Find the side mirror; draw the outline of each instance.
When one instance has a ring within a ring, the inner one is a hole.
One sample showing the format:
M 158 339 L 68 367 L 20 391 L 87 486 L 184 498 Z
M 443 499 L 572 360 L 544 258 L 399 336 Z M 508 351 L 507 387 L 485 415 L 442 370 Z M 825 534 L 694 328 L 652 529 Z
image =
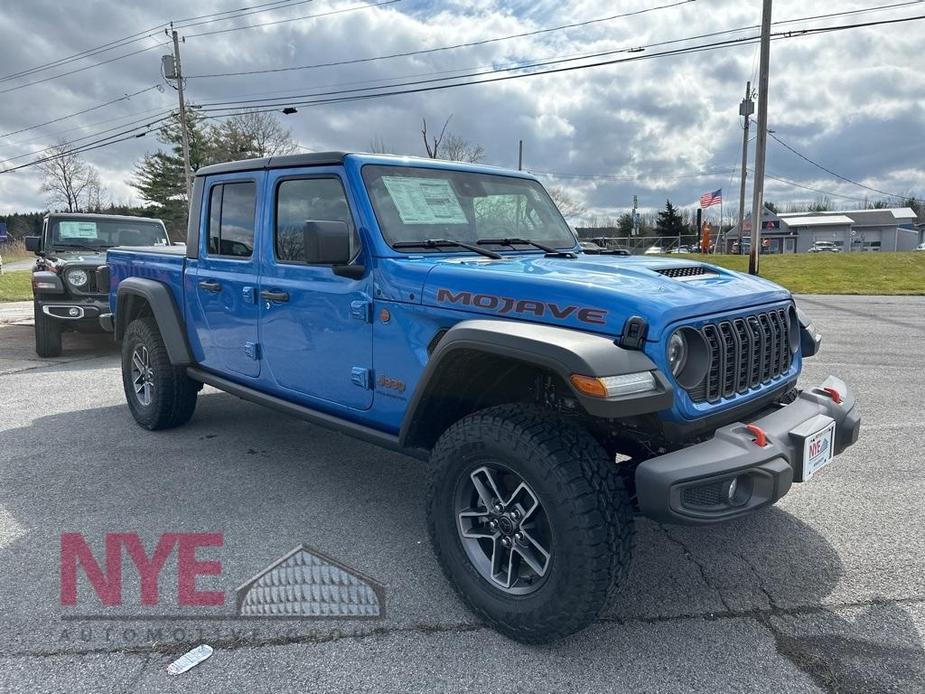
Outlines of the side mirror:
M 350 260 L 350 231 L 348 225 L 341 221 L 306 221 L 303 227 L 304 255 L 306 264 L 315 264 L 339 266 L 348 264 Z
M 26 236 L 23 238 L 26 250 L 35 253 L 39 253 L 41 249 L 41 236 Z

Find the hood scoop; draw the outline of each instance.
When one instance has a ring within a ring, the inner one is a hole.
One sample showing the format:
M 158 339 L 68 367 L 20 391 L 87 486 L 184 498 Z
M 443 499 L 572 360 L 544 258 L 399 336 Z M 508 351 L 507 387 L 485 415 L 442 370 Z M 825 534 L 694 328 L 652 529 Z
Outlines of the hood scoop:
M 690 266 L 659 268 L 653 270 L 666 277 L 670 277 L 679 281 L 692 281 L 719 277 L 719 274 L 710 268 L 700 265 Z

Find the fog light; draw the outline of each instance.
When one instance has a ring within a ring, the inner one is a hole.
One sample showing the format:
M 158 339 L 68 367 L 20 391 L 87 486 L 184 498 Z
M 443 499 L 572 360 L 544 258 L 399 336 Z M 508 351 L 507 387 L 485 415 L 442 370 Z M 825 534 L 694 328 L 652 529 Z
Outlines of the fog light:
M 80 314 L 80 309 L 76 308 L 77 307 L 73 307 L 69 309 L 69 315 L 72 317 L 78 317 Z
M 734 478 L 729 484 L 726 490 L 727 502 L 732 503 L 735 497 L 735 494 L 738 487 L 738 479 Z

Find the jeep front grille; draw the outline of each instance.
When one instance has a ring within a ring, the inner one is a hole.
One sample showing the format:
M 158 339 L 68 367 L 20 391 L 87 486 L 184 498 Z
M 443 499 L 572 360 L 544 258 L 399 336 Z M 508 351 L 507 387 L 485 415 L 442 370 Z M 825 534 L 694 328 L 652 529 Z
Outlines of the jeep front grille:
M 746 392 L 750 389 L 769 382 L 787 372 L 791 366 L 792 356 L 789 340 L 790 317 L 788 311 L 784 308 L 704 325 L 700 330 L 708 346 L 710 357 L 710 366 L 705 379 L 700 385 L 687 392 L 694 402 L 714 402 Z

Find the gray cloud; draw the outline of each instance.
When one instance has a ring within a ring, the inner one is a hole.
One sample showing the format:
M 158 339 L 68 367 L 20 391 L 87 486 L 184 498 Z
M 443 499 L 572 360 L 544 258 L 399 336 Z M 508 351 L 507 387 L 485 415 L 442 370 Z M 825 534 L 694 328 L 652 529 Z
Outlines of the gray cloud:
M 741 133 L 737 111 L 746 80 L 754 78 L 756 47 L 744 47 L 444 91 L 306 108 L 283 120 L 304 148 L 365 149 L 376 136 L 400 153 L 421 154 L 420 118 L 439 123 L 452 112 L 452 130 L 485 146 L 490 163 L 514 166 L 518 139 L 525 139 L 525 162 L 536 171 L 611 175 L 611 179 L 543 179 L 572 188 L 594 212 L 610 214 L 629 207 L 635 193 L 644 207 L 659 207 L 667 196 L 684 206 L 694 204 L 702 192 L 722 187 L 729 202 L 737 198 L 738 178 L 723 173 L 695 177 L 697 171 L 728 171 L 738 165 Z M 925 85 L 920 56 L 925 35 L 921 22 L 776 42 L 772 48 L 771 124 L 785 141 L 833 169 L 886 190 L 924 192 L 925 112 L 918 99 Z M 640 0 L 578 0 L 570 3 L 463 0 L 441 3 L 409 0 L 389 7 L 204 37 L 192 33 L 235 25 L 231 22 L 191 28 L 183 49 L 185 71 L 191 75 L 288 66 L 384 54 L 469 41 L 640 9 Z M 372 81 L 626 47 L 758 23 L 759 6 L 730 0 L 700 0 L 690 5 L 573 30 L 421 56 L 347 66 L 233 78 L 189 79 L 188 94 L 194 103 L 356 87 Z M 224 10 L 242 3 L 164 1 L 152 3 L 100 0 L 76 3 L 49 0 L 3 1 L 0 32 L 17 40 L 0 42 L 0 60 L 4 75 L 50 61 L 175 18 Z M 158 58 L 166 49 L 158 48 L 107 65 L 2 95 L 0 133 L 89 107 L 161 82 Z M 0 144 L 0 159 L 35 152 L 61 137 L 81 137 L 175 105 L 175 93 L 168 87 L 43 129 L 10 137 Z M 156 146 L 150 136 L 86 154 L 103 175 L 114 199 L 124 201 L 135 194 L 126 183 L 135 160 Z M 826 175 L 771 143 L 769 167 L 782 176 L 829 191 L 864 198 L 864 191 Z M 33 170 L 0 176 L 0 211 L 44 207 Z M 257 15 L 238 24 L 320 12 L 355 4 L 333 1 Z M 818 13 L 804 2 L 781 0 L 775 3 L 776 19 Z M 806 200 L 817 194 L 768 182 L 774 200 Z M 145 41 L 71 65 L 70 69 L 167 40 L 161 33 Z M 0 89 L 56 73 L 52 71 L 0 84 Z M 859 0 L 842 9 L 866 6 Z

